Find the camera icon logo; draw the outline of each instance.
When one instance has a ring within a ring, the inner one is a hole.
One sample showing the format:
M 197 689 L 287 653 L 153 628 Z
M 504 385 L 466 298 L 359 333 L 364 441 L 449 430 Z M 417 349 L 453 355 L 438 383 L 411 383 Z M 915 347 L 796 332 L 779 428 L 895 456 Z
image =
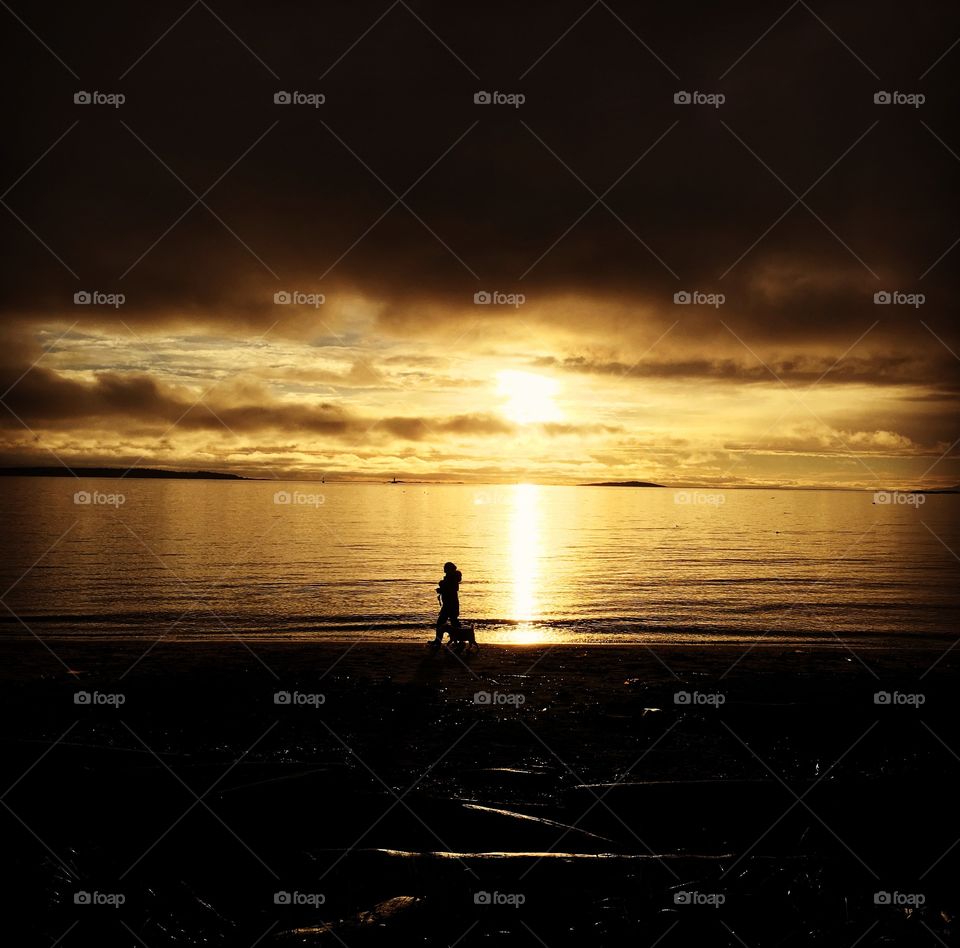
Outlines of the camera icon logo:
M 274 493 L 273 502 L 280 505 L 288 505 L 291 503 L 292 499 L 290 492 L 286 491 L 278 491 Z
M 73 900 L 74 904 L 79 905 L 89 905 L 92 901 L 91 892 L 81 890 L 74 893 Z
M 690 692 L 684 691 L 674 693 L 674 703 L 680 705 L 692 704 L 692 696 Z
M 479 905 L 490 905 L 492 901 L 491 893 L 486 891 L 481 891 L 474 893 L 474 904 Z
M 478 305 L 488 305 L 492 303 L 492 294 L 486 291 L 479 291 L 474 294 L 474 303 Z
M 73 701 L 77 705 L 88 705 L 92 703 L 92 697 L 90 692 L 84 691 L 79 691 L 74 693 Z
M 86 491 L 76 491 L 73 496 L 74 503 L 80 505 L 90 505 L 92 502 L 92 496 L 90 492 Z
M 284 891 L 279 891 L 274 893 L 273 900 L 274 904 L 279 905 L 290 905 L 292 902 L 292 896 L 290 892 Z
M 692 296 L 690 292 L 686 291 L 679 291 L 673 294 L 673 300 L 674 304 L 685 305 L 691 304 L 692 300 Z
M 92 97 L 90 93 L 85 91 L 79 91 L 74 93 L 73 100 L 74 104 L 83 105 L 91 104 L 92 100 Z
M 877 291 L 874 295 L 873 300 L 875 305 L 889 305 L 892 301 L 892 294 L 888 291 Z
M 881 691 L 874 694 L 874 703 L 878 705 L 888 705 L 892 703 L 892 696 L 890 692 Z
M 891 104 L 892 98 L 890 93 L 885 91 L 879 91 L 874 94 L 873 98 L 874 104 L 884 105 Z
M 285 91 L 279 91 L 274 93 L 273 100 L 275 104 L 282 105 L 292 104 L 292 97 L 290 93 Z
M 474 104 L 484 105 L 492 103 L 492 97 L 490 93 L 485 91 L 479 91 L 474 94 L 473 98 Z
M 87 291 L 77 291 L 72 298 L 75 305 L 89 305 L 92 301 L 92 295 Z
M 278 291 L 273 296 L 274 304 L 282 305 L 291 304 L 291 294 L 287 291 Z
M 674 104 L 691 104 L 692 98 L 690 93 L 686 91 L 679 91 L 674 94 L 673 98 Z
M 278 705 L 288 705 L 292 703 L 292 696 L 290 692 L 286 691 L 280 691 L 274 693 L 274 703 Z

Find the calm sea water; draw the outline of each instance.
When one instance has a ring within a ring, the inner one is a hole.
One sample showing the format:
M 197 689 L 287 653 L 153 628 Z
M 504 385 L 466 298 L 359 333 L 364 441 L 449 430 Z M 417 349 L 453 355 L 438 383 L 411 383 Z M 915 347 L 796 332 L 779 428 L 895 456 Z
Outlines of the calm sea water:
M 494 487 L 108 479 L 4 478 L 0 514 L 6 555 L 0 576 L 9 608 L 40 635 L 103 637 L 229 638 L 233 637 L 425 640 L 436 611 L 435 587 L 444 561 L 452 558 L 465 575 L 461 593 L 463 617 L 479 621 L 481 639 L 519 642 L 767 639 L 836 642 L 835 635 L 885 639 L 959 635 L 957 585 L 960 543 L 960 496 L 927 496 L 923 505 L 877 504 L 870 493 L 731 490 L 719 492 L 648 489 L 514 486 Z M 30 635 L 9 612 L 0 627 L 7 635 Z

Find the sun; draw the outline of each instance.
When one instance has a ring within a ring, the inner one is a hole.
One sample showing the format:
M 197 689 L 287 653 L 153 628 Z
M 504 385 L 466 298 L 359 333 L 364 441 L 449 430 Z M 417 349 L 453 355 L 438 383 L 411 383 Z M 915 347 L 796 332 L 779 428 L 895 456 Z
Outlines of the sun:
M 561 417 L 561 412 L 553 400 L 559 389 L 559 383 L 550 378 L 526 372 L 514 370 L 503 370 L 496 374 L 498 383 L 497 394 L 507 399 L 501 410 L 505 417 L 520 424 L 558 421 Z

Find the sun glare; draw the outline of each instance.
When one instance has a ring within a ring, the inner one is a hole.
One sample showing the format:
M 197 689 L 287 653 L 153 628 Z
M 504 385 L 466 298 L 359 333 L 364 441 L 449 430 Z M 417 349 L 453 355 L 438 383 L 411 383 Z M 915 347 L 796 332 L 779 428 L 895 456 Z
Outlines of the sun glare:
M 496 392 L 507 400 L 500 410 L 507 418 L 520 424 L 557 421 L 561 418 L 561 413 L 554 400 L 560 385 L 553 379 L 526 372 L 514 370 L 504 370 L 497 373 L 498 386 Z

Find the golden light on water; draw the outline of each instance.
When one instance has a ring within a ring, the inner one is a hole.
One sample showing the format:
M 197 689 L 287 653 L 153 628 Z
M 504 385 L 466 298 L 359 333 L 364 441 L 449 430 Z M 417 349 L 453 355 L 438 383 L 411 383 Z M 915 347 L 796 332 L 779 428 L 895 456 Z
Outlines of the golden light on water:
M 528 484 L 515 485 L 510 521 L 510 540 L 512 580 L 511 618 L 517 623 L 509 635 L 508 641 L 517 644 L 538 644 L 546 640 L 543 632 L 533 627 L 532 623 L 539 617 L 540 607 L 538 596 L 541 579 L 541 561 L 543 557 L 541 530 L 540 487 Z

